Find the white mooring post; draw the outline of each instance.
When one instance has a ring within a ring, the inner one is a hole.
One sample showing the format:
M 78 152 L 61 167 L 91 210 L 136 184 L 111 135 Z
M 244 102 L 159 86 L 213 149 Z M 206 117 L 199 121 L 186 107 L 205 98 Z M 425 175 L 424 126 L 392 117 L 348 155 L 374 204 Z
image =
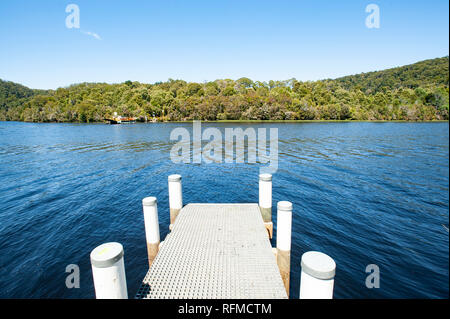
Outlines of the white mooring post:
M 301 273 L 300 294 L 300 299 L 332 299 L 333 295 L 334 279 L 336 267 L 335 261 L 330 257 L 323 253 L 315 251 L 310 251 L 303 254 L 301 260 L 301 265 L 302 269 Z
M 269 234 L 269 238 L 272 238 L 273 234 L 272 211 L 272 174 L 259 174 L 259 205 L 264 223 Z
M 286 291 L 286 292 L 289 297 L 290 273 L 290 259 L 291 243 L 292 221 L 292 203 L 287 201 L 280 201 L 277 205 L 277 238 L 276 242 L 277 252 L 277 262 L 280 272 Z
M 95 248 L 90 255 L 96 297 L 96 299 L 128 299 L 124 260 L 124 252 L 123 247 L 120 243 L 114 242 L 110 242 L 101 245 Z
M 170 217 L 170 228 L 174 223 L 177 216 L 181 209 L 183 204 L 182 197 L 182 190 L 181 175 L 176 174 L 168 176 L 168 180 L 169 197 Z
M 150 267 L 159 250 L 160 236 L 158 216 L 157 201 L 156 197 L 147 197 L 142 200 L 144 218 L 145 228 L 147 247 L 149 266 Z

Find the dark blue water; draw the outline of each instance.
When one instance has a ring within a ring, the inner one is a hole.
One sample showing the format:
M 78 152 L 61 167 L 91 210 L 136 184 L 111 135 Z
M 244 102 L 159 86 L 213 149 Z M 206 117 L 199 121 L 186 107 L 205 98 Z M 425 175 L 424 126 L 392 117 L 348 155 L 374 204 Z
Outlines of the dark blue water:
M 169 221 L 167 186 L 167 175 L 175 173 L 182 174 L 184 202 L 257 202 L 259 164 L 173 164 L 168 155 L 173 144 L 168 138 L 172 129 L 183 126 L 191 130 L 191 124 L 139 124 L 123 126 L 62 124 L 39 124 L 0 122 L 0 297 L 37 298 L 94 298 L 89 256 L 90 251 L 102 242 L 117 241 L 124 245 L 129 296 L 134 295 L 147 269 L 147 261 L 141 199 L 150 195 L 158 197 L 162 238 L 167 234 Z M 298 298 L 300 262 L 301 254 L 309 250 L 320 250 L 333 257 L 337 264 L 335 298 L 449 298 L 449 194 L 449 123 L 316 123 L 294 124 L 213 124 L 202 126 L 229 127 L 277 127 L 279 131 L 279 168 L 273 179 L 273 201 L 288 200 L 294 205 L 291 275 L 291 297 Z M 78 264 L 81 271 L 81 288 L 66 289 L 67 264 Z M 368 289 L 365 285 L 367 264 L 377 264 L 380 269 L 380 289 Z

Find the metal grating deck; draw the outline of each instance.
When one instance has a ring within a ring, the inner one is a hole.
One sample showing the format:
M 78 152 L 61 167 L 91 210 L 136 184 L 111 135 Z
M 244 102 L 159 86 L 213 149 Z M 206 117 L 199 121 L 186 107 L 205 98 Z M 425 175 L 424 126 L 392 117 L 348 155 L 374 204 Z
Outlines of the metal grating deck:
M 285 290 L 266 230 L 261 215 L 258 204 L 188 204 L 182 209 L 175 222 L 172 230 L 166 237 L 157 256 L 154 261 L 151 268 L 145 277 L 135 298 L 165 299 L 176 298 L 188 299 L 193 298 L 221 298 L 225 299 L 236 298 L 288 298 Z

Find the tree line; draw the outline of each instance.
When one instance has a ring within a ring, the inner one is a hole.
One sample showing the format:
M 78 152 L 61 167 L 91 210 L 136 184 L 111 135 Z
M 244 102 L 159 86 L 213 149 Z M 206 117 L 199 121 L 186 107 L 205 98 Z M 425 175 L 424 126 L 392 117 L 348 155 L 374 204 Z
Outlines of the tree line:
M 83 83 L 53 90 L 34 90 L 16 83 L 0 80 L 0 120 L 39 122 L 101 122 L 115 112 L 123 116 L 134 117 L 142 121 L 155 117 L 160 120 L 173 121 L 201 120 L 205 121 L 226 120 L 406 120 L 410 121 L 431 120 L 449 120 L 449 56 L 440 58 L 422 61 L 414 64 L 386 70 L 358 74 L 335 79 L 302 82 L 295 79 L 263 82 L 255 81 L 244 77 L 237 80 L 225 79 L 202 83 L 191 83 L 181 80 L 171 80 L 150 84 L 128 81 L 118 84 L 94 83 Z

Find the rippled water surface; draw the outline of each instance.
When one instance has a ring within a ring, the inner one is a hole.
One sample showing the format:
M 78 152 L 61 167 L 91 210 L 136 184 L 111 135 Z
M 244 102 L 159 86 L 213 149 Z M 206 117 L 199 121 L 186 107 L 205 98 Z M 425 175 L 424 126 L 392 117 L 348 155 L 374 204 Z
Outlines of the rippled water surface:
M 123 125 L 39 124 L 0 122 L 0 297 L 37 298 L 94 298 L 94 293 L 89 258 L 90 251 L 102 242 L 117 241 L 123 243 L 129 295 L 134 295 L 148 267 L 141 202 L 142 198 L 151 195 L 158 197 L 162 239 L 167 234 L 169 221 L 167 186 L 167 175 L 175 173 L 182 174 L 184 202 L 257 202 L 259 164 L 174 164 L 170 159 L 170 131 L 181 126 L 191 130 L 192 124 L 167 123 Z M 277 127 L 279 138 L 279 168 L 273 179 L 273 202 L 288 200 L 294 204 L 291 274 L 291 297 L 298 298 L 301 254 L 309 250 L 320 250 L 333 257 L 337 264 L 335 298 L 447 298 L 449 294 L 449 216 L 449 149 L 448 122 L 442 123 L 403 123 L 203 124 L 203 128 L 213 126 L 223 131 L 225 127 Z M 81 288 L 67 290 L 65 269 L 68 264 L 79 264 L 81 272 Z M 381 269 L 380 289 L 368 289 L 365 285 L 367 264 L 376 264 Z

